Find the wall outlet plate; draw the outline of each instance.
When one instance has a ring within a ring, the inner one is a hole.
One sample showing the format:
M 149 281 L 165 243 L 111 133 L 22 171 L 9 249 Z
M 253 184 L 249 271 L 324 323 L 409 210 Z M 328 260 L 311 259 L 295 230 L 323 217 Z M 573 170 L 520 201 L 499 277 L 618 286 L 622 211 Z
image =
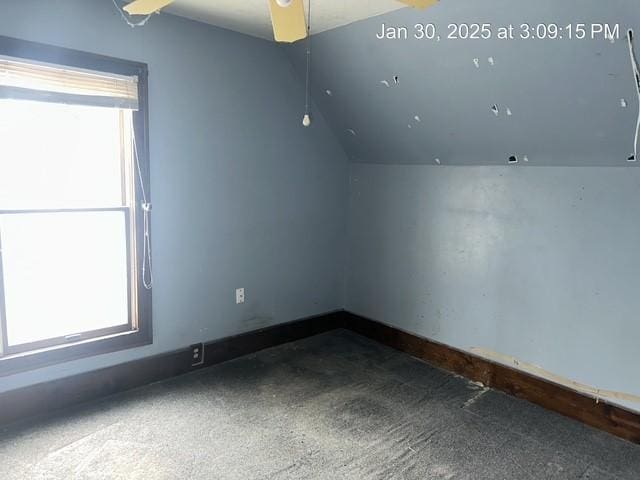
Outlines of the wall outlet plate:
M 245 293 L 244 288 L 237 288 L 236 291 L 236 304 L 240 304 L 244 303 L 245 299 Z
M 197 344 L 191 345 L 190 349 L 192 353 L 192 361 L 191 365 L 194 366 L 202 365 L 204 362 L 204 346 L 202 342 Z

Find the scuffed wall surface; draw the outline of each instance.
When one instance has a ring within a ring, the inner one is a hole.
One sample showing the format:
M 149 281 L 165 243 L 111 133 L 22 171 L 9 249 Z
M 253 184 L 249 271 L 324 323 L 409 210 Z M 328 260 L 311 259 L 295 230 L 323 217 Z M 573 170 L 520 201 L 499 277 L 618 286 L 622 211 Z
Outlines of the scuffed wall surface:
M 122 21 L 110 0 L 1 0 L 0 5 L 0 34 L 149 63 L 149 86 L 153 261 L 155 283 L 153 293 L 154 345 L 78 361 L 0 379 L 0 391 L 102 367 L 339 308 L 343 305 L 343 258 L 346 227 L 347 165 L 344 154 L 319 113 L 311 130 L 300 126 L 304 92 L 286 57 L 275 44 L 168 15 L 153 16 L 144 28 L 131 29 Z M 234 288 L 246 287 L 246 304 L 236 306 Z
M 640 197 L 640 172 L 632 168 L 550 168 L 401 166 L 353 164 L 351 176 L 349 254 L 347 273 L 347 309 L 462 349 L 481 346 L 538 365 L 549 371 L 597 388 L 640 394 L 640 385 L 636 369 L 640 359 L 637 341 L 640 335 L 638 283 L 640 231 L 636 206 Z M 640 411 L 640 404 L 626 405 Z
M 313 36 L 313 94 L 351 159 L 358 162 L 413 164 L 435 164 L 438 158 L 442 164 L 470 165 L 507 164 L 509 156 L 528 157 L 530 165 L 626 165 L 633 148 L 633 134 L 637 111 L 637 101 L 625 35 L 628 27 L 636 28 L 636 41 L 640 40 L 640 11 L 637 0 L 536 0 L 442 0 L 438 5 L 423 11 L 408 8 Z M 513 24 L 516 32 L 525 21 L 532 26 L 554 24 L 564 27 L 562 40 L 525 39 L 503 40 L 496 39 L 499 27 Z M 596 40 L 569 40 L 567 24 L 575 31 L 579 23 L 614 26 L 619 24 L 621 38 L 612 43 L 599 34 Z M 447 39 L 450 24 L 488 23 L 494 35 L 490 40 Z M 437 24 L 441 41 L 413 39 L 415 23 Z M 406 26 L 409 31 L 407 40 L 375 39 L 383 24 L 388 27 Z M 304 45 L 287 48 L 287 52 L 299 71 L 304 69 Z M 498 117 L 491 110 L 493 104 L 498 106 Z M 392 81 L 398 75 L 398 86 Z M 624 98 L 627 108 L 620 106 Z

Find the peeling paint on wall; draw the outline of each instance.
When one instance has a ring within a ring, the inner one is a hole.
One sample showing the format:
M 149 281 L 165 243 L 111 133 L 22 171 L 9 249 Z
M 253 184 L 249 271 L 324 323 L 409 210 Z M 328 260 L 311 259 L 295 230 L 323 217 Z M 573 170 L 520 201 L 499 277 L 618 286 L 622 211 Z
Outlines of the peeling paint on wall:
M 530 374 L 570 388 L 577 391 L 594 397 L 596 403 L 602 399 L 606 399 L 626 401 L 636 403 L 640 403 L 640 395 L 601 389 L 589 385 L 583 384 L 548 371 L 539 366 L 522 361 L 514 357 L 496 352 L 482 347 L 473 347 L 469 350 L 475 354 L 487 359 L 512 367 Z

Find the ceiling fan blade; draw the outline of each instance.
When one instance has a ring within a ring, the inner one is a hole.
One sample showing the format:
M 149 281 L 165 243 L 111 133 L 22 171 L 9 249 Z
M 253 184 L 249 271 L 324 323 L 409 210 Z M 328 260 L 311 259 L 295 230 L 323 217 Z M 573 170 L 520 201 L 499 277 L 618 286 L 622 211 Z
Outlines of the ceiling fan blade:
M 133 15 L 148 15 L 156 12 L 168 5 L 174 2 L 174 0 L 134 0 L 134 1 L 125 6 L 124 5 L 124 10 Z
M 440 0 L 397 0 L 407 5 L 415 8 L 422 9 L 430 7 L 437 3 Z
M 307 27 L 304 8 L 303 4 L 303 0 L 293 0 L 289 6 L 281 8 L 275 0 L 269 0 L 269 3 L 275 40 L 279 42 L 286 42 L 290 43 L 307 37 Z

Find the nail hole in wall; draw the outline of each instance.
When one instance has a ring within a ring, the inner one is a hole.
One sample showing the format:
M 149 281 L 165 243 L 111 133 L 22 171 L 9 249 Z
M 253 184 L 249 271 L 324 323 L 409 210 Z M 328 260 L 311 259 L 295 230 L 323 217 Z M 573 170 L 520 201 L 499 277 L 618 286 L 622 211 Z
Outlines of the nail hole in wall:
M 508 163 L 510 164 L 514 164 L 518 163 L 518 159 L 517 156 L 513 155 L 508 158 Z
M 627 161 L 630 162 L 635 162 L 636 160 L 635 155 L 632 154 L 630 157 L 628 157 Z
M 398 75 L 394 75 L 393 80 L 396 85 L 400 84 L 399 83 L 399 79 Z
M 495 114 L 494 115 L 498 116 L 499 114 L 499 109 L 497 105 L 495 104 L 491 107 L 491 111 Z

